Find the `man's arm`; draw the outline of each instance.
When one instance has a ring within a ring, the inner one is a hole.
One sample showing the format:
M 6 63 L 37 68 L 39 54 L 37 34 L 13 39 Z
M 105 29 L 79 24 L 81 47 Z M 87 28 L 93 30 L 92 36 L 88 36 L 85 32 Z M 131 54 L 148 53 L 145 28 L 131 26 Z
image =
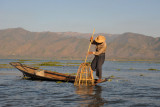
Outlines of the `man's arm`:
M 94 55 L 99 55 L 104 52 L 105 52 L 107 47 L 106 42 L 104 45 L 99 51 L 93 52 Z

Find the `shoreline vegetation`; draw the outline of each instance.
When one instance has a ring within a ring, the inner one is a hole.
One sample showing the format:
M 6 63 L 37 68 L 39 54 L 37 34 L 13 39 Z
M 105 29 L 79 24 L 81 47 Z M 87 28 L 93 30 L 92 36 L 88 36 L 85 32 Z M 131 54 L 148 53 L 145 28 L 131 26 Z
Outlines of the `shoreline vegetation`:
M 140 69 L 132 68 L 128 68 L 130 69 L 125 69 L 131 71 L 135 70 L 139 70 L 139 71 L 143 70 L 154 71 L 160 71 L 160 69 L 149 68 L 147 69 Z M 117 71 L 123 71 L 120 69 L 114 69 Z
M 3 68 L 15 68 L 9 64 L 0 64 L 0 69 Z
M 60 62 L 64 60 L 59 61 L 61 60 L 55 60 L 51 61 L 36 59 L 17 59 L 17 62 L 24 63 L 31 63 L 28 65 L 30 65 L 38 69 L 41 67 L 50 66 L 54 66 L 52 67 L 56 66 L 58 67 L 65 66 L 63 67 L 68 66 L 79 66 L 81 63 L 74 62 L 74 60 L 68 60 L 68 62 Z M 137 62 L 140 63 L 145 63 L 143 62 L 152 63 L 160 63 L 160 61 L 155 61 L 147 60 L 149 61 L 143 60 L 123 60 L 119 61 L 121 60 L 116 61 L 114 60 L 115 62 L 120 63 L 126 62 L 137 63 Z M 15 68 L 13 67 L 9 64 L 0 64 L 0 68 Z M 151 68 L 147 68 L 149 69 L 145 69 L 143 70 L 154 71 L 160 71 L 159 69 Z M 128 68 L 128 70 L 142 70 L 140 69 L 132 68 Z M 116 71 L 121 71 L 121 69 L 116 69 Z M 108 61 L 107 59 L 106 61 Z M 88 63 L 90 63 L 89 61 Z
M 49 57 L 43 58 L 34 58 L 24 57 L 20 58 L 14 57 L 15 58 L 10 57 L 12 58 L 7 57 L 9 58 L 1 57 L 0 58 L 1 59 L 13 59 L 21 61 L 25 61 L 40 60 L 56 60 L 54 61 L 58 60 L 56 61 L 61 60 L 67 61 L 66 60 L 70 61 L 74 60 L 72 61 L 76 60 L 83 61 L 86 59 L 82 58 L 47 58 Z M 160 59 L 144 59 L 138 58 L 140 59 L 136 58 L 130 58 L 132 59 L 126 58 L 106 58 L 105 61 L 147 61 L 160 62 Z M 92 57 L 93 58 L 88 58 L 88 61 L 92 60 L 94 58 Z
M 73 63 L 69 62 L 65 63 L 54 61 L 53 62 L 51 61 L 47 62 L 42 62 L 34 65 L 43 66 L 78 66 L 82 63 Z
M 105 61 L 110 61 L 122 63 L 124 62 L 128 62 L 137 63 L 137 62 L 142 63 L 146 63 L 144 62 L 151 63 L 160 63 L 160 59 L 105 59 Z M 54 60 L 54 63 L 50 64 L 52 63 L 48 64 L 51 65 L 53 64 L 54 66 L 54 64 L 58 66 L 58 65 L 61 66 L 62 66 L 62 63 L 57 62 L 59 61 L 82 61 L 83 64 L 84 60 L 72 59 L 51 59 Z M 19 62 L 24 63 L 26 61 L 36 61 L 49 60 L 47 59 L 18 59 Z M 69 62 L 68 65 L 72 64 L 76 64 L 76 63 L 71 63 Z M 89 63 L 93 60 L 88 59 Z M 78 63 L 77 64 L 81 64 L 82 63 Z M 67 65 L 65 62 L 64 65 L 66 64 Z

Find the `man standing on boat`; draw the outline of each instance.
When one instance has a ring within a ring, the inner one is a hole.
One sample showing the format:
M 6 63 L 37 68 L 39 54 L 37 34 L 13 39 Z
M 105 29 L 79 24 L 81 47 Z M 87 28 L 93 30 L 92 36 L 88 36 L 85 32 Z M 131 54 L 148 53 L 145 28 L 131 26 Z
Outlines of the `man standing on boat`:
M 96 37 L 94 41 L 92 36 L 90 39 L 91 43 L 94 45 L 96 45 L 96 51 L 94 52 L 88 52 L 89 55 L 94 54 L 95 56 L 93 60 L 92 59 L 91 67 L 93 71 L 96 71 L 96 75 L 99 79 L 98 78 L 98 82 L 101 82 L 102 80 L 102 66 L 105 60 L 105 52 L 107 47 L 106 40 L 105 42 L 106 38 L 104 36 L 100 35 Z

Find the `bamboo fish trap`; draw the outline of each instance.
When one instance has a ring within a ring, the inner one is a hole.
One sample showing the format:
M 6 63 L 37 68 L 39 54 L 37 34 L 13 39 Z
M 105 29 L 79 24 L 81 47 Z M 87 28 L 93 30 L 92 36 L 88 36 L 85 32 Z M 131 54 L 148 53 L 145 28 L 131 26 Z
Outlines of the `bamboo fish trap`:
M 75 80 L 74 85 L 87 85 L 85 86 L 90 85 L 94 85 L 94 82 L 93 71 L 92 71 L 90 63 L 86 63 L 88 55 L 88 53 L 87 53 L 85 61 L 85 63 L 83 63 L 79 66 Z M 88 52 L 89 52 L 91 44 L 91 41 L 89 45 Z M 92 35 L 92 37 L 93 37 L 95 30 L 95 28 Z

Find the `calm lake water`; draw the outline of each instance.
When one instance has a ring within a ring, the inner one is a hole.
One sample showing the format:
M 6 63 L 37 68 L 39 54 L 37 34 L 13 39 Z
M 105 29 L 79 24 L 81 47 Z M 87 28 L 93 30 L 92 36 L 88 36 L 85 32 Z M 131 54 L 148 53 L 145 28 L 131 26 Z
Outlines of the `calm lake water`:
M 71 83 L 60 83 L 48 81 L 35 81 L 22 79 L 22 73 L 14 68 L 0 68 L 0 107 L 63 107 L 61 106 L 68 107 L 160 107 L 160 71 L 153 70 L 149 70 L 150 68 L 160 70 L 160 63 L 150 62 L 139 62 L 133 61 L 127 62 L 105 61 L 103 68 L 103 79 L 111 75 L 115 77 L 109 82 L 102 83 L 96 86 L 90 87 L 76 87 Z M 65 73 L 76 73 L 79 66 L 71 66 L 69 67 L 61 66 L 59 67 L 41 67 L 45 69 Z M 0 64 L 7 64 L 10 62 L 17 61 L 19 60 L 14 60 L 0 59 Z M 23 63 L 28 64 L 37 63 L 43 61 L 38 60 L 32 61 L 26 61 Z M 81 63 L 81 61 L 59 61 L 62 62 L 73 62 L 73 63 L 77 62 Z

